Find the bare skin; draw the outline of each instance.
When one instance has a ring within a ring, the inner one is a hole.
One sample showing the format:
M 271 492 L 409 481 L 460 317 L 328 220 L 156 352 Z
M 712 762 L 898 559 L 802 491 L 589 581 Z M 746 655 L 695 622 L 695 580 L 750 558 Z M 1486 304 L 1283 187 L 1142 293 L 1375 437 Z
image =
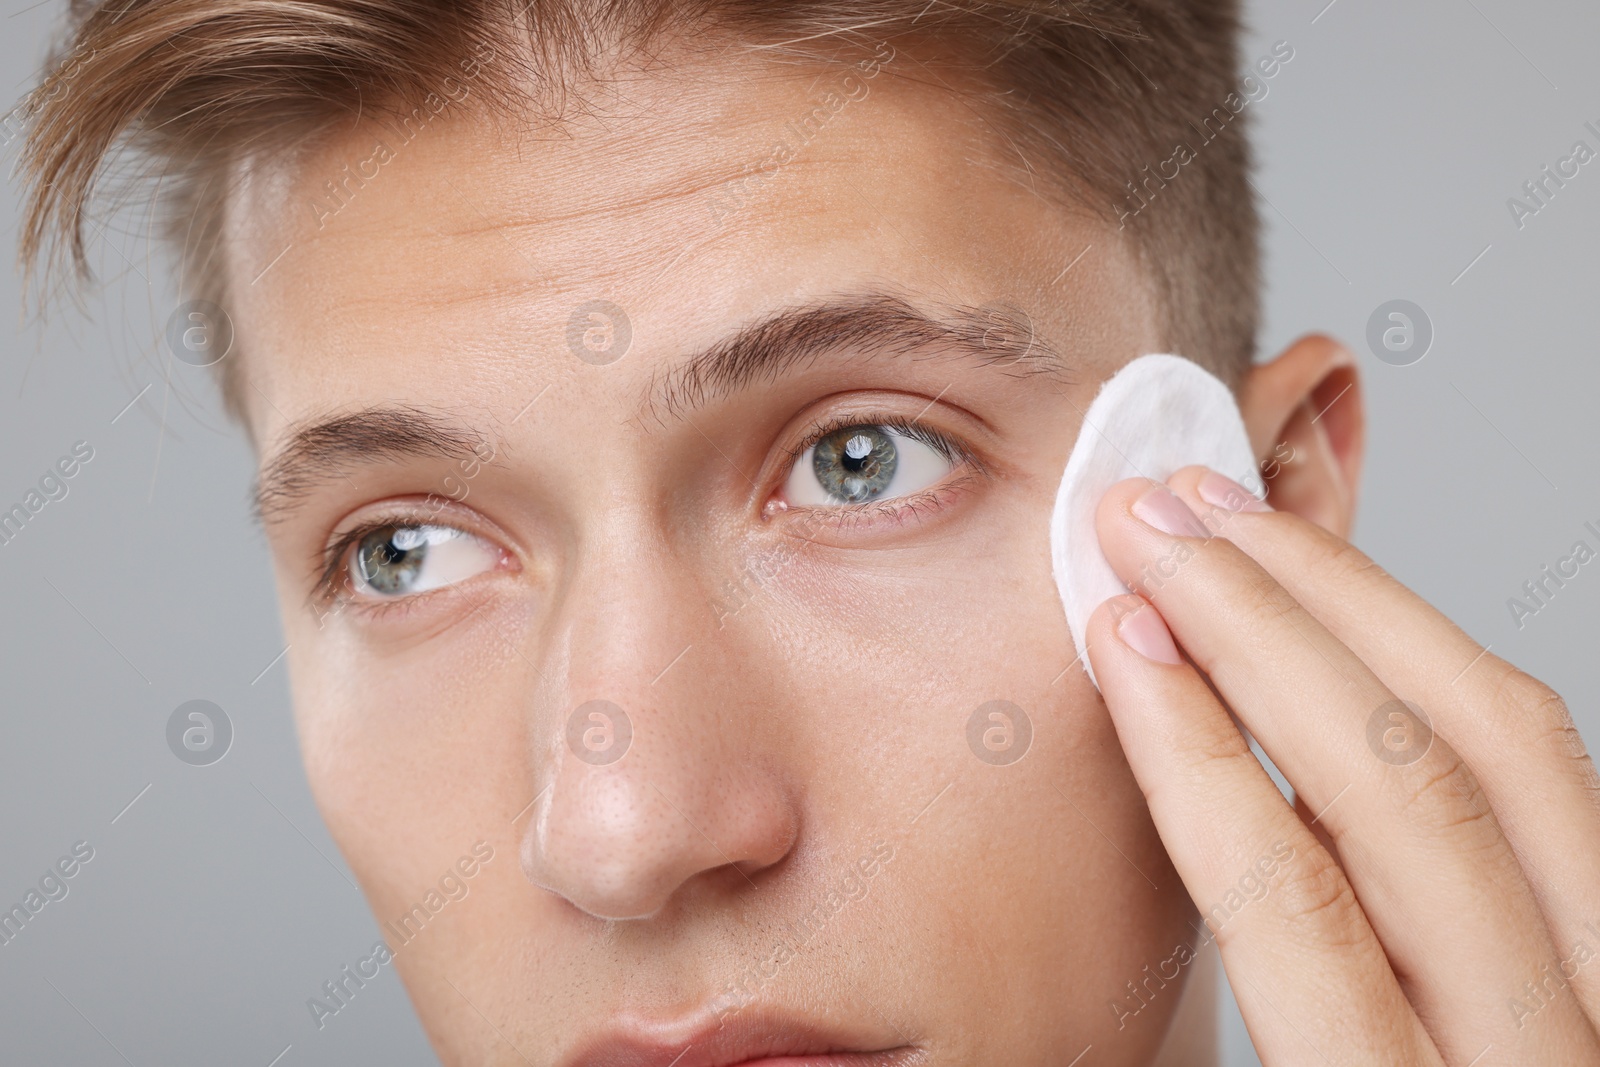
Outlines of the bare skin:
M 1129 986 L 1196 941 L 1199 914 L 1262 835 L 1226 836 L 1278 811 L 1280 837 L 1302 824 L 1281 801 L 1242 787 L 1200 810 L 1240 810 L 1203 840 L 1160 786 L 1187 757 L 1130 712 L 1152 697 L 1193 705 L 1203 684 L 1185 668 L 1152 666 L 1098 627 L 1092 653 L 1111 711 L 1077 665 L 1049 569 L 1047 515 L 1084 406 L 1119 365 L 1164 345 L 1148 283 L 1114 226 L 1037 193 L 983 119 L 956 96 L 898 76 L 910 57 L 891 56 L 789 160 L 766 168 L 774 142 L 843 72 L 773 65 L 733 50 L 714 60 L 629 75 L 608 89 L 600 113 L 542 134 L 453 110 L 402 146 L 333 214 L 307 207 L 343 165 L 372 155 L 377 126 L 339 130 L 308 157 L 251 185 L 229 220 L 235 319 L 245 351 L 245 400 L 270 492 L 266 500 L 301 744 L 316 801 L 381 922 L 397 922 L 478 845 L 465 895 L 425 911 L 394 960 L 445 1063 L 729 1063 L 782 1052 L 859 1051 L 814 1063 L 1065 1064 L 1091 1046 L 1095 1064 L 1212 1063 L 1206 1003 L 1178 1005 L 1201 962 L 1186 963 L 1129 1011 Z M 1247 555 L 1336 543 L 1350 531 L 1362 446 L 1361 395 L 1348 352 L 1312 337 L 1252 372 L 1240 397 L 1259 456 L 1275 462 L 1272 516 L 1239 516 L 1253 539 L 1207 551 L 1155 600 L 1186 645 L 1205 628 L 1198 598 L 1251 580 Z M 719 377 L 682 378 L 740 330 L 789 310 L 844 306 L 823 336 L 885 302 L 936 317 L 1011 308 L 1039 346 L 1020 354 L 979 328 L 976 347 L 870 332 L 843 346 L 818 346 L 719 393 Z M 1276 889 L 1223 929 L 1222 954 L 1291 1013 L 1321 1010 L 1290 990 L 1381 961 L 1270 917 L 1302 896 Z M 805 461 L 817 431 L 900 426 L 955 445 L 942 460 L 901 441 L 911 488 L 859 505 L 813 504 Z M 363 539 L 329 558 L 344 533 L 366 526 L 447 530 L 422 591 L 385 592 L 360 580 Z M 307 426 L 374 410 L 433 435 L 427 448 L 312 449 L 332 466 L 285 466 Z M 967 741 L 973 711 L 998 699 L 1024 710 L 1033 739 L 1017 762 L 986 761 Z M 1472 657 L 1420 604 L 1393 598 L 1379 605 L 1460 669 Z M 1269 1064 L 1309 1062 L 1266 1013 L 1240 992 Z M 1557 798 L 1572 815 L 1569 866 L 1536 887 L 1554 898 L 1594 814 L 1576 785 Z M 1359 592 L 1329 556 L 1331 595 L 1290 590 L 1318 613 Z M 1111 522 L 1101 534 L 1129 567 L 1155 540 Z M 619 722 L 589 716 L 613 705 L 628 717 L 624 755 L 606 762 Z M 1244 667 L 1213 676 L 1228 697 L 1255 696 Z M 1538 1025 L 1575 1034 L 1582 1014 L 1549 1008 Z M 1493 709 L 1495 672 L 1484 660 L 1470 691 Z M 1286 721 L 1257 733 L 1275 754 L 1294 748 Z M 826 1030 L 826 1041 L 771 1037 L 795 1020 Z M 1544 934 L 1501 960 L 1536 966 Z M 1323 963 L 1308 969 L 1271 946 L 1294 942 Z M 1353 1029 L 1367 1005 L 1350 1001 L 1328 1025 Z M 1432 1030 L 1395 1024 L 1393 1040 L 1418 1043 Z M 1298 873 L 1316 846 L 1296 836 Z M 1282 684 L 1333 688 L 1315 673 Z

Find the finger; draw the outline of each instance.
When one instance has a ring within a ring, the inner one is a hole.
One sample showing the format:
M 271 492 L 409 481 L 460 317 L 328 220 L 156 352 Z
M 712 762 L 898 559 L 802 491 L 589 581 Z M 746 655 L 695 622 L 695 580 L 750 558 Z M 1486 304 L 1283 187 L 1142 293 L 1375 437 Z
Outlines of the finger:
M 1537 974 L 1555 953 L 1538 904 L 1470 769 L 1440 737 L 1414 762 L 1399 766 L 1375 759 L 1364 738 L 1369 713 L 1396 698 L 1358 657 L 1298 604 L 1261 566 L 1224 538 L 1209 538 L 1191 511 L 1164 486 L 1141 479 L 1117 484 L 1104 498 L 1097 514 L 1101 548 L 1123 579 L 1150 596 L 1187 652 L 1327 826 L 1353 885 L 1409 997 L 1447 1059 L 1468 1062 L 1488 1045 L 1514 1051 L 1532 1063 L 1569 1053 L 1576 1042 L 1600 1056 L 1589 1022 L 1574 997 L 1565 997 L 1543 1008 L 1539 1027 L 1519 1027 L 1506 1010 L 1507 988 L 1482 980 L 1484 975 Z M 1257 514 L 1257 522 L 1284 518 L 1279 514 Z
M 1179 658 L 1159 613 L 1136 595 L 1110 599 L 1090 617 L 1087 640 L 1096 675 L 1129 763 L 1144 793 L 1162 841 L 1201 914 L 1200 946 L 1215 938 L 1258 1055 L 1264 1063 L 1280 1065 L 1338 1062 L 1413 1064 L 1442 1063 L 1407 1000 L 1344 874 L 1287 804 L 1203 678 Z
M 1324 848 L 1336 862 L 1340 862 L 1336 845 L 1326 828 L 1321 822 L 1318 813 L 1312 811 L 1302 796 L 1296 795 L 1293 802 L 1295 812 Z
M 1263 523 L 1256 511 L 1234 513 L 1242 499 L 1237 486 L 1206 480 L 1207 468 L 1190 466 L 1168 481 L 1176 493 L 1278 580 L 1288 592 L 1374 671 L 1390 690 L 1418 705 L 1474 772 L 1533 889 L 1551 931 L 1558 958 L 1549 972 L 1510 976 L 1508 997 L 1535 1011 L 1544 996 L 1530 997 L 1523 983 L 1557 988 L 1570 980 L 1594 1016 L 1600 1009 L 1600 967 L 1581 966 L 1592 954 L 1600 956 L 1600 777 L 1565 704 L 1552 689 L 1492 654 L 1349 543 L 1313 523 L 1285 514 Z

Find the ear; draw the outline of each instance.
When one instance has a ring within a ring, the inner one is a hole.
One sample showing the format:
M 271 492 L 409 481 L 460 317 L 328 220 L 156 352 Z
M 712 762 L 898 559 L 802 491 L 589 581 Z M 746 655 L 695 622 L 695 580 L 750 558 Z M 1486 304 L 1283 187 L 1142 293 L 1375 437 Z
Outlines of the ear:
M 1275 509 L 1297 513 L 1345 539 L 1352 531 L 1365 443 L 1364 405 L 1356 359 L 1350 351 L 1329 337 L 1311 334 L 1296 341 L 1272 361 L 1254 366 L 1245 378 L 1239 404 L 1268 489 L 1268 500 Z

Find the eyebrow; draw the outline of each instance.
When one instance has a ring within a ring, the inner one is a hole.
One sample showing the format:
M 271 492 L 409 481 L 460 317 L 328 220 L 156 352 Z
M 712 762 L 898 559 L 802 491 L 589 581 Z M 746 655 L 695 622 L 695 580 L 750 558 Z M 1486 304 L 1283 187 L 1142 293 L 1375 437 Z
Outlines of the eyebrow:
M 1071 382 L 1071 364 L 1039 336 L 1031 318 L 1023 310 L 1005 305 L 940 305 L 922 309 L 895 293 L 864 291 L 782 310 L 743 327 L 731 335 L 655 376 L 641 413 L 679 417 L 710 402 L 802 368 L 831 353 L 867 360 L 888 356 L 935 361 L 956 361 L 987 367 L 1012 377 L 1045 375 L 1063 383 Z
M 897 294 L 859 292 L 781 310 L 740 328 L 735 333 L 653 377 L 643 409 L 659 418 L 663 413 L 677 418 L 714 400 L 801 369 L 832 353 L 863 359 L 890 357 L 963 362 L 1014 377 L 1044 375 L 1063 382 L 1071 381 L 1068 361 L 1039 338 L 1028 314 L 1006 305 L 942 305 L 924 310 Z M 320 485 L 380 458 L 462 458 L 483 453 L 487 438 L 448 416 L 412 406 L 367 408 L 308 422 L 293 429 L 286 444 L 261 468 L 252 497 L 256 519 L 266 526 L 282 520 Z
M 290 433 L 289 440 L 262 469 L 253 491 L 253 508 L 257 520 L 266 525 L 280 520 L 317 487 L 333 478 L 346 477 L 351 465 L 370 464 L 374 459 L 388 457 L 464 459 L 475 454 L 481 456 L 487 440 L 477 432 L 443 416 L 417 407 L 372 407 L 306 423 Z

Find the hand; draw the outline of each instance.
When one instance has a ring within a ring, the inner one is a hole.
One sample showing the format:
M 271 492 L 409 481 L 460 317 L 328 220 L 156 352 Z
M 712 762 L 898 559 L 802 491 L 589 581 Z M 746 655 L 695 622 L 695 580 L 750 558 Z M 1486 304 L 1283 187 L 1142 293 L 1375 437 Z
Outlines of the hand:
M 1101 549 L 1135 594 L 1107 600 L 1091 618 L 1086 638 L 1096 677 L 1165 846 L 1217 944 L 1257 1051 L 1266 1066 L 1344 1064 L 1563 1067 L 1600 1064 L 1600 779 L 1558 694 L 1492 654 L 1343 540 L 1292 514 L 1273 511 L 1218 474 L 1190 466 L 1169 479 L 1170 490 L 1141 478 L 1113 486 L 1096 513 Z M 1253 735 L 1296 790 L 1292 808 L 1251 752 L 1229 712 Z

